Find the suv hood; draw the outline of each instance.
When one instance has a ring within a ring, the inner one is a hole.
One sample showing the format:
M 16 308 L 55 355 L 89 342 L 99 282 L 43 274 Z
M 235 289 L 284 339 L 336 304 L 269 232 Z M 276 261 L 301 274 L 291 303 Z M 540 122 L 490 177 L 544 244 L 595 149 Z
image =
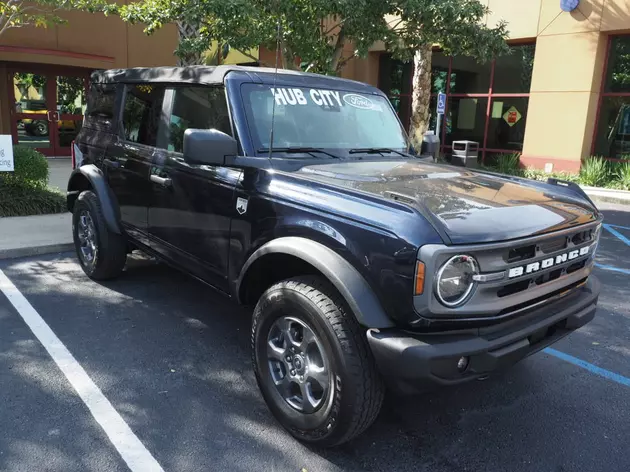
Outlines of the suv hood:
M 555 231 L 591 222 L 598 219 L 598 212 L 590 203 L 565 188 L 524 179 L 507 178 L 456 167 L 426 163 L 419 160 L 357 161 L 307 166 L 300 169 L 296 175 L 331 185 L 376 195 L 412 206 L 431 221 L 437 231 L 448 238 L 452 244 L 466 244 L 502 241 Z

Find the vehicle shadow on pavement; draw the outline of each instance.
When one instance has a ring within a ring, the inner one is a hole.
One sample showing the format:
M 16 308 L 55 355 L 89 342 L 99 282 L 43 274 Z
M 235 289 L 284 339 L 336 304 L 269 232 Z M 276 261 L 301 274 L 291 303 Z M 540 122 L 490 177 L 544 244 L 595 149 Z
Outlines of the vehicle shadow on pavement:
M 617 423 L 626 401 L 613 383 L 590 384 L 581 371 L 541 353 L 529 358 L 508 371 L 485 381 L 404 398 L 388 393 L 382 412 L 373 426 L 353 442 L 331 449 L 311 448 L 296 441 L 277 424 L 259 394 L 251 365 L 250 342 L 251 310 L 240 307 L 204 285 L 164 265 L 134 254 L 121 278 L 98 284 L 86 278 L 72 255 L 16 261 L 2 267 L 64 343 L 165 470 L 189 471 L 207 470 L 348 471 L 493 470 L 598 470 L 602 460 L 583 425 L 588 422 L 591 430 Z M 59 447 L 68 464 L 85 460 L 85 446 L 65 451 Z M 66 389 L 52 392 L 46 403 L 80 401 Z M 606 445 L 613 453 L 625 444 L 619 430 Z M 16 384 L 29 380 L 21 371 L 2 381 Z M 598 398 L 608 398 L 602 405 L 590 401 L 586 408 L 584 398 L 586 390 Z M 565 452 L 568 440 L 574 449 L 588 452 L 587 458 Z M 21 440 L 10 433 L 3 451 Z M 0 353 L 15 352 L 17 347 L 8 345 Z

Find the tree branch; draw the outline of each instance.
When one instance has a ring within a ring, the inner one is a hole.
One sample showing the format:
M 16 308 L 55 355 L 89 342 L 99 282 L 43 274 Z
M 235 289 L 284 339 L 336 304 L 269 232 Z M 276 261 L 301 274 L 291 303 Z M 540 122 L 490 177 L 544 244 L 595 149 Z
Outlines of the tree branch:
M 335 46 L 331 59 L 331 66 L 332 70 L 337 71 L 339 62 L 342 56 L 343 50 L 345 43 L 345 28 L 342 26 L 337 36 L 337 40 Z
M 322 33 L 322 36 L 326 36 L 338 27 L 342 27 L 344 22 L 342 21 L 338 23 L 337 23 L 327 30 Z
M 351 60 L 359 56 L 357 56 L 357 55 L 353 53 L 353 54 L 345 58 L 339 60 L 336 68 L 335 71 L 337 73 L 341 72 L 341 71 L 346 64 Z
M 266 66 L 268 65 L 267 63 L 263 63 L 260 59 L 249 53 L 240 49 L 234 49 L 246 57 L 253 60 L 254 61 L 262 64 Z
M 11 24 L 14 19 L 19 16 L 19 12 L 13 12 L 6 21 L 5 23 L 0 30 L 0 36 L 7 30 L 11 28 L 17 28 L 31 24 L 31 22 L 25 22 L 20 25 L 13 25 Z
M 7 12 L 9 11 L 9 7 L 19 2 L 21 3 L 21 0 L 9 0 L 6 4 L 3 12 L 1 17 L 0 18 L 0 25 L 4 25 L 5 19 L 8 24 L 10 20 L 6 20 L 7 16 Z M 21 5 L 17 7 L 18 12 L 20 9 Z M 4 26 L 3 26 L 1 31 L 4 31 Z M 9 18 L 10 19 L 13 15 L 12 13 Z

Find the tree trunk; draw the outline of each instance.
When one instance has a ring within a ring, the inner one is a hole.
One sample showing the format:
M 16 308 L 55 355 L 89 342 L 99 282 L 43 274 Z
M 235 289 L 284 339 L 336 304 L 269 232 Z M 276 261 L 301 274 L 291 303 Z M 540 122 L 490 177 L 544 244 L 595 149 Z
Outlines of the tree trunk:
M 342 57 L 345 44 L 345 31 L 343 25 L 339 31 L 337 37 L 331 61 L 331 69 L 337 74 L 339 74 L 341 68 L 340 65 L 340 61 Z
M 431 95 L 431 79 L 432 49 L 432 45 L 426 45 L 416 51 L 414 55 L 414 72 L 412 86 L 412 106 L 410 124 L 410 137 L 413 145 L 417 152 L 420 152 L 424 134 L 427 130 L 429 123 L 429 107 Z

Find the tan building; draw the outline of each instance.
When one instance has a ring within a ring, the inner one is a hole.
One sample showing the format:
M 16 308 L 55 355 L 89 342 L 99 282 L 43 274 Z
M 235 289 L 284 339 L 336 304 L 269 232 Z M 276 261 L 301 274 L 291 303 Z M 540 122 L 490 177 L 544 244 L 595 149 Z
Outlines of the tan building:
M 467 139 L 479 142 L 486 162 L 503 153 L 519 152 L 525 164 L 538 168 L 551 168 L 555 171 L 577 171 L 583 158 L 594 154 L 616 159 L 630 158 L 630 0 L 574 0 L 561 3 L 578 5 L 572 12 L 562 11 L 560 0 L 483 0 L 493 13 L 486 20 L 491 26 L 501 19 L 507 20 L 513 54 L 482 66 L 464 58 L 449 58 L 438 52 L 433 53 L 433 93 L 445 92 L 448 96 L 442 141 L 447 153 L 453 140 Z M 384 54 L 378 59 L 372 56 L 367 60 L 380 71 L 376 81 L 371 73 L 360 77 L 376 84 L 390 95 L 404 123 L 408 121 L 412 66 L 392 61 Z
M 63 14 L 69 24 L 42 28 L 24 28 L 7 30 L 0 38 L 0 134 L 13 134 L 14 143 L 35 147 L 48 156 L 61 156 L 70 154 L 70 144 L 82 122 L 82 114 L 85 109 L 86 89 L 90 72 L 96 69 L 143 66 L 173 65 L 177 62 L 173 52 L 177 43 L 177 32 L 175 26 L 170 25 L 149 38 L 142 31 L 142 27 L 126 25 L 119 18 L 80 12 L 68 12 Z
M 630 157 L 630 0 L 569 0 L 563 3 L 579 3 L 572 12 L 562 11 L 559 0 L 483 0 L 493 12 L 486 21 L 491 25 L 502 19 L 508 21 L 513 54 L 487 64 L 479 64 L 467 58 L 450 58 L 435 50 L 433 60 L 433 94 L 447 93 L 447 108 L 442 127 L 442 143 L 447 154 L 453 141 L 463 139 L 477 141 L 486 161 L 506 153 L 520 152 L 523 163 L 540 168 L 575 171 L 579 169 L 581 159 L 592 154 L 618 159 Z M 35 146 L 48 155 L 65 155 L 80 122 L 85 100 L 85 84 L 92 69 L 175 64 L 176 28 L 170 25 L 152 37 L 145 37 L 140 26 L 128 26 L 116 18 L 74 12 L 68 14 L 69 24 L 45 29 L 21 29 L 8 32 L 0 38 L 0 132 L 13 134 L 14 142 Z M 342 75 L 378 86 L 390 96 L 404 123 L 409 120 L 412 65 L 393 60 L 382 48 L 374 47 L 367 59 L 350 61 Z M 274 53 L 260 50 L 260 63 L 273 63 Z

